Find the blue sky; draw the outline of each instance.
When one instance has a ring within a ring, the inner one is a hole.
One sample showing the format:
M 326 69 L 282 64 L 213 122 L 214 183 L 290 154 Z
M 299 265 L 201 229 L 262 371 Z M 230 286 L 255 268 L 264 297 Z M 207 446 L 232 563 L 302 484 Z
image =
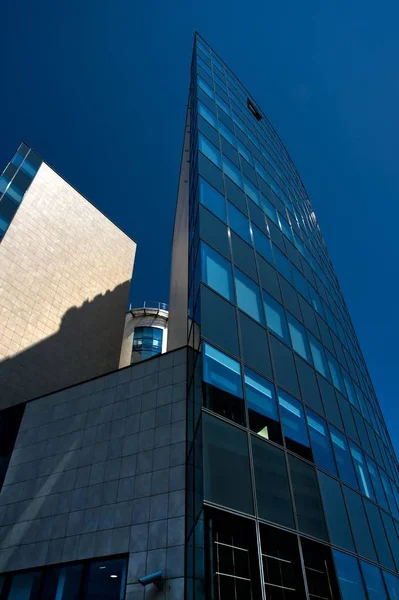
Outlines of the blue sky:
M 189 77 L 190 56 L 195 28 L 204 36 L 248 88 L 276 128 L 298 168 L 311 199 L 331 255 L 397 450 L 399 407 L 396 381 L 399 328 L 397 308 L 399 251 L 396 231 L 399 218 L 397 164 L 399 152 L 399 39 L 397 32 L 399 5 L 394 0 L 377 4 L 366 0 L 325 2 L 284 0 L 274 3 L 255 0 L 248 4 L 234 0 L 204 0 L 195 4 L 184 0 L 141 2 L 126 0 L 71 0 L 65 2 L 20 0 L 3 7 L 0 58 L 2 78 L 0 164 L 4 166 L 21 140 L 25 139 L 44 159 L 139 243 L 131 300 L 138 305 L 145 299 L 168 301 L 170 247 Z

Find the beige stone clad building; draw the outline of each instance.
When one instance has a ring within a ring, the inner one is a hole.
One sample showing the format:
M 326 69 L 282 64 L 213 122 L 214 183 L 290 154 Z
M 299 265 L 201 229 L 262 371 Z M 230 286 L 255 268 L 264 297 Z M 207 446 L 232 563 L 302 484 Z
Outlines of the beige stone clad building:
M 47 165 L 26 144 L 22 144 L 0 179 L 0 409 L 5 408 L 113 370 L 118 368 L 126 308 L 136 249 L 136 243 L 130 238 Z

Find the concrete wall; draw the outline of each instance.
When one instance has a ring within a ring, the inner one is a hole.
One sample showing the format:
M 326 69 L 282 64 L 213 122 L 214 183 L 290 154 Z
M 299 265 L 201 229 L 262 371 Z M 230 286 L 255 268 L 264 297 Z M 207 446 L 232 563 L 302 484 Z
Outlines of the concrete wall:
M 27 405 L 0 497 L 0 573 L 9 571 L 115 554 L 130 553 L 126 600 L 143 600 L 144 589 L 137 581 L 138 577 L 157 570 L 164 570 L 168 579 L 162 592 L 151 586 L 146 587 L 148 599 L 183 600 L 184 580 L 185 470 L 186 348 L 151 359 L 117 372 L 31 402 Z
M 136 244 L 50 168 L 43 163 L 23 200 L 0 246 L 0 409 L 55 390 L 118 368 L 126 307 L 136 248 Z

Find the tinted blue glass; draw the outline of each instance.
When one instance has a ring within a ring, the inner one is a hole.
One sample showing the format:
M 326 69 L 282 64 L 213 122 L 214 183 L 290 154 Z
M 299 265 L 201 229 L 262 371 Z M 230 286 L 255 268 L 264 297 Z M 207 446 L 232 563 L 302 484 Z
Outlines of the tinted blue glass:
M 199 100 L 198 105 L 198 111 L 201 116 L 214 127 L 217 128 L 217 119 L 215 114 L 207 107 L 201 102 Z
M 302 445 L 310 448 L 309 438 L 308 437 L 302 404 L 280 389 L 278 389 L 278 397 L 281 413 L 284 436 Z
M 322 472 L 318 471 L 319 482 L 330 538 L 330 542 L 335 545 L 351 551 L 355 551 L 353 540 L 348 517 L 343 497 L 340 483 L 336 480 Z
M 7 190 L 7 193 L 15 202 L 19 204 L 22 200 L 23 196 L 23 193 L 16 187 L 14 183 L 11 183 Z
M 389 600 L 399 600 L 399 578 L 392 574 L 385 571 L 382 571 L 388 592 Z
M 251 370 L 245 367 L 244 372 L 245 387 L 248 409 L 267 416 L 276 421 L 279 421 L 274 389 L 274 385 Z
M 216 103 L 227 115 L 231 117 L 231 112 L 229 107 L 216 93 L 215 99 Z M 235 144 L 234 140 L 234 136 L 232 136 L 233 138 L 233 145 Z
M 223 155 L 222 162 L 223 160 L 223 170 L 226 175 L 237 185 L 241 188 L 243 187 L 241 173 L 239 169 L 228 159 Z
M 366 455 L 366 461 L 368 469 L 369 474 L 372 482 L 374 491 L 378 504 L 384 508 L 389 512 L 388 504 L 383 489 L 381 480 L 378 471 L 377 465 Z
M 221 160 L 220 153 L 219 149 L 215 146 L 205 137 L 199 133 L 198 136 L 199 144 L 199 148 L 202 153 L 217 166 L 220 168 L 221 166 Z
M 281 229 L 284 234 L 289 240 L 293 242 L 293 237 L 290 225 L 289 224 L 281 215 L 278 215 Z M 299 274 L 302 279 L 301 284 L 304 290 L 304 295 L 308 298 L 309 293 L 308 295 L 307 285 L 306 281 L 300 273 Z
M 363 575 L 366 587 L 367 592 L 370 600 L 385 600 L 388 598 L 381 573 L 381 570 L 377 567 L 370 564 L 364 561 L 360 561 L 361 568 Z
M 324 313 L 322 309 L 322 305 L 321 300 L 319 295 L 314 289 L 312 286 L 309 286 L 310 301 L 314 309 L 322 316 L 324 316 Z M 297 247 L 298 249 L 298 244 Z
M 292 282 L 292 274 L 291 269 L 290 262 L 284 254 L 273 244 L 273 251 L 275 259 L 275 263 L 278 270 L 280 274 L 284 276 L 288 281 Z
M 357 489 L 358 489 L 357 481 L 350 454 L 345 436 L 329 425 L 331 436 L 333 449 L 338 469 L 339 477 L 345 482 Z
M 263 325 L 264 321 L 259 286 L 237 269 L 235 269 L 235 278 L 237 301 L 238 307 L 248 314 Z
M 306 330 L 304 328 L 293 316 L 287 313 L 287 317 L 292 346 L 295 351 L 308 361 L 312 362 L 310 350 L 307 338 Z
M 248 218 L 239 210 L 232 204 L 228 201 L 228 210 L 229 224 L 232 230 L 234 231 L 250 244 L 252 245 L 252 241 L 250 228 L 250 224 Z
M 330 438 L 326 422 L 320 417 L 308 409 L 306 409 L 306 414 L 309 433 L 311 441 L 312 449 L 315 463 L 322 468 L 336 476 L 337 472 L 332 450 Z
M 24 159 L 24 156 L 17 152 L 14 156 L 11 161 L 11 163 L 18 167 L 19 166 L 21 165 Z
M 220 120 L 219 125 L 219 130 L 221 135 L 230 143 L 234 146 L 235 146 L 235 137 L 228 127 L 226 127 Z
M 271 246 L 270 241 L 267 236 L 262 233 L 256 226 L 252 225 L 252 229 L 254 244 L 256 251 L 263 257 L 271 263 L 273 263 L 273 259 Z
M 216 252 L 203 242 L 201 242 L 201 262 L 202 280 L 213 289 L 229 300 L 234 301 L 232 274 L 231 263 Z
M 259 206 L 261 205 L 261 198 L 260 193 L 253 183 L 251 182 L 245 177 L 244 178 L 244 190 L 245 192 L 248 196 L 250 198 Z
M 349 440 L 349 446 L 358 480 L 361 492 L 369 498 L 375 499 L 371 482 L 365 462 L 364 456 L 360 448 L 351 442 Z
M 329 380 L 329 375 L 328 371 L 326 358 L 323 346 L 308 332 L 308 336 L 315 369 L 325 377 Z
M 224 196 L 218 192 L 215 188 L 208 184 L 205 180 L 200 177 L 200 182 L 199 186 L 200 192 L 200 200 L 202 204 L 216 216 L 220 218 L 224 222 L 226 222 L 226 205 Z
M 198 79 L 197 77 L 199 87 L 210 97 L 213 99 L 215 98 L 215 95 L 213 91 L 208 85 L 202 78 L 198 76 Z
M 33 178 L 36 175 L 37 171 L 37 167 L 32 165 L 27 158 L 22 164 L 21 169 L 21 170 L 26 173 L 29 177 Z
M 238 140 L 237 144 L 238 150 L 241 156 L 242 156 L 246 159 L 249 164 L 253 165 L 253 161 L 252 156 L 250 152 L 245 145 Z
M 0 178 L 0 194 L 4 193 L 10 181 L 9 179 L 3 176 L 1 177 Z
M 332 380 L 334 385 L 341 393 L 345 393 L 344 385 L 341 374 L 340 368 L 337 361 L 327 352 L 327 360 Z
M 309 295 L 308 286 L 306 280 L 300 272 L 296 267 L 293 267 L 293 272 L 294 284 L 297 290 L 307 299 L 309 299 Z
M 271 220 L 271 221 L 277 225 L 278 225 L 277 212 L 275 208 L 267 199 L 262 196 L 262 206 L 265 213 Z
M 346 373 L 347 372 L 343 371 L 343 377 L 347 394 L 347 396 L 352 405 L 358 407 L 358 401 L 356 396 L 354 390 L 353 386 L 349 377 Z
M 357 559 L 353 557 L 333 549 L 333 553 L 341 592 L 343 600 L 366 600 L 366 596 L 359 568 Z
M 272 331 L 279 337 L 289 344 L 289 337 L 284 308 L 277 302 L 268 294 L 265 292 L 263 292 L 264 305 L 265 309 L 267 326 Z
M 390 509 L 391 514 L 399 521 L 399 515 L 395 500 L 390 483 L 389 479 L 383 470 L 379 469 L 381 479 L 384 491 L 387 498 Z
M 203 342 L 203 377 L 204 381 L 229 393 L 239 397 L 243 397 L 242 383 L 239 363 L 207 343 Z

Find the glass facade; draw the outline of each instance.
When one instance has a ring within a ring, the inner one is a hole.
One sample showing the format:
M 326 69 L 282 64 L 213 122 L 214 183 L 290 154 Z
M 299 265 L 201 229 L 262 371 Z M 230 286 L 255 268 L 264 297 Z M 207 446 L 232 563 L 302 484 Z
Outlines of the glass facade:
M 156 327 L 146 326 L 148 327 L 137 327 L 134 329 L 133 346 L 133 352 L 137 359 L 137 355 L 139 356 L 139 360 L 144 360 L 160 354 L 162 350 L 163 329 Z
M 189 106 L 190 130 L 188 321 L 188 342 L 192 350 L 188 369 L 187 520 L 187 598 L 202 599 L 369 598 L 398 598 L 398 463 L 342 293 L 306 191 L 281 140 L 250 95 L 214 51 L 197 34 L 193 53 Z
M 0 243 L 4 236 L 25 194 L 37 172 L 42 162 L 41 158 L 25 144 L 22 142 L 17 151 L 3 172 L 0 177 Z

